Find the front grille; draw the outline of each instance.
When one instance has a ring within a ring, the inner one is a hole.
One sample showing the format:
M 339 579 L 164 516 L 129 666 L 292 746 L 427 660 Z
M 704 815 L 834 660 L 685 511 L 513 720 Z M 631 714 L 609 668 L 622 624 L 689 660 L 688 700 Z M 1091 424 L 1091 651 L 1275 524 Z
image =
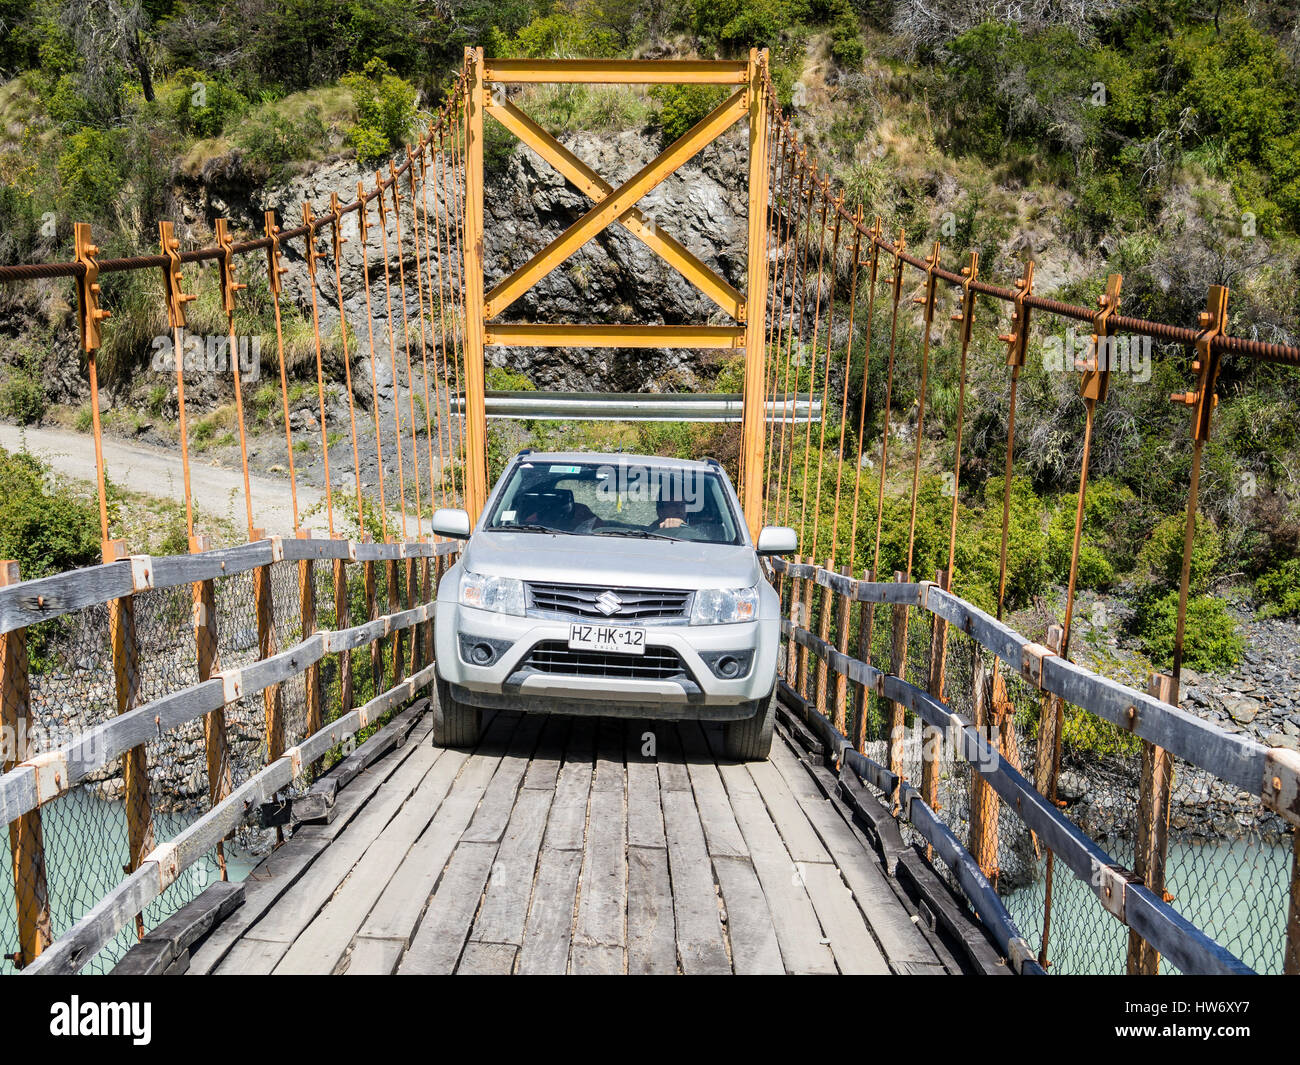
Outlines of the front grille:
M 600 620 L 619 621 L 689 618 L 692 592 L 687 590 L 610 587 L 601 585 L 530 583 L 528 588 L 533 609 L 551 614 Z M 611 595 L 618 597 L 620 604 L 613 613 L 608 613 L 597 604 L 598 597 Z
M 566 643 L 559 641 L 545 641 L 535 646 L 523 663 L 524 667 L 546 674 L 617 679 L 640 679 L 663 680 L 689 677 L 684 664 L 674 649 L 660 647 L 649 647 L 640 655 L 569 649 Z

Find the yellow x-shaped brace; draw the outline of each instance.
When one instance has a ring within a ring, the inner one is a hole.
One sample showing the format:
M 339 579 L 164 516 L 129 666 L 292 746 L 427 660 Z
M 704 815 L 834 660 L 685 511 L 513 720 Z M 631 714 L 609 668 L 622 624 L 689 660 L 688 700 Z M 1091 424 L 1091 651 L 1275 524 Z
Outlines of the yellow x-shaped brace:
M 725 101 L 619 188 L 613 188 L 513 105 L 489 98 L 485 109 L 595 202 L 586 214 L 485 296 L 484 318 L 492 319 L 599 233 L 617 220 L 739 322 L 745 319 L 745 298 L 677 242 L 658 231 L 634 205 L 728 128 L 748 115 L 747 91 L 742 90 Z

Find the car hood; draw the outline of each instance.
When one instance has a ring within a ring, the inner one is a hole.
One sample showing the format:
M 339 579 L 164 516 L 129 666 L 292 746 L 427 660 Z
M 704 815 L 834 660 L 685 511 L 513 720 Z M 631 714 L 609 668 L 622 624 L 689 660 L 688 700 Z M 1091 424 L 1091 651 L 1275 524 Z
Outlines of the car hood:
M 527 581 L 632 587 L 697 589 L 707 587 L 750 587 L 759 581 L 760 571 L 756 554 L 751 547 L 665 540 L 535 533 L 479 532 L 470 540 L 462 561 L 468 571 L 491 576 L 517 577 Z

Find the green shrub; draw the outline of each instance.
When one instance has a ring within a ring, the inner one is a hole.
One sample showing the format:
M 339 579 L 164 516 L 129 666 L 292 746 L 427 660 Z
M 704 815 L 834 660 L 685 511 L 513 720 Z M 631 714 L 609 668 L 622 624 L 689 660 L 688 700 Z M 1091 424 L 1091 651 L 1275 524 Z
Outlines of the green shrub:
M 271 104 L 258 109 L 242 122 L 233 142 L 243 151 L 245 165 L 254 173 L 266 177 L 273 177 L 280 174 L 285 164 L 301 159 L 309 159 L 328 135 L 318 109 L 309 107 L 302 116 L 294 117 L 281 113 Z
M 1077 752 L 1084 752 L 1101 756 L 1129 756 L 1137 753 L 1142 749 L 1140 738 L 1085 710 L 1068 704 L 1063 714 L 1062 748 Z
M 214 137 L 222 133 L 225 128 L 248 109 L 249 100 L 224 78 L 201 72 L 191 68 L 182 68 L 176 72 L 159 95 L 166 109 L 182 131 L 200 137 Z
M 60 198 L 66 209 L 81 216 L 89 212 L 99 215 L 107 214 L 115 201 L 122 184 L 121 148 L 114 134 L 86 127 L 67 138 L 66 146 L 58 158 L 56 167 L 60 188 Z
M 1140 550 L 1137 561 L 1138 573 L 1158 589 L 1177 589 L 1180 585 L 1185 537 L 1186 517 L 1185 513 L 1168 516 L 1157 524 Z M 1189 579 L 1189 595 L 1198 596 L 1206 590 L 1222 552 L 1222 542 L 1217 530 L 1209 519 L 1198 513 L 1196 519 Z
M 696 85 L 657 86 L 651 90 L 651 95 L 659 105 L 658 118 L 665 142 L 670 143 L 675 141 L 686 133 L 723 100 L 725 94 L 716 87 Z
M 0 414 L 24 425 L 38 423 L 45 413 L 46 405 L 44 390 L 38 377 L 24 368 L 13 367 L 0 385 Z
M 601 58 L 615 56 L 620 46 L 619 34 L 608 25 L 604 15 L 595 4 L 586 4 L 575 10 L 558 9 L 538 16 L 520 30 L 515 38 L 513 55 L 530 58 L 565 58 L 570 57 Z
M 1261 575 L 1257 580 L 1255 586 L 1256 595 L 1263 605 L 1259 612 L 1265 616 L 1300 616 L 1300 559 L 1290 559 Z
M 1244 640 L 1222 600 L 1207 596 L 1198 596 L 1188 601 L 1184 639 L 1184 664 L 1198 670 L 1219 671 L 1229 669 L 1239 660 L 1244 648 Z M 1150 597 L 1140 602 L 1135 619 L 1135 632 L 1145 652 L 1159 668 L 1167 668 L 1172 662 L 1175 638 L 1179 594 L 1175 591 L 1158 597 Z
M 486 388 L 495 391 L 536 391 L 536 386 L 525 374 L 513 371 L 503 367 L 488 366 L 485 373 Z
M 10 453 L 0 448 L 0 557 L 19 561 L 23 579 L 32 579 L 97 563 L 100 558 L 100 529 L 97 503 L 91 498 L 75 491 L 46 489 L 46 465 L 27 452 Z
M 1132 490 L 1114 481 L 1099 480 L 1089 485 L 1086 498 L 1076 583 L 1076 588 L 1102 590 L 1111 585 L 1118 574 L 1131 568 L 1134 556 L 1132 541 L 1138 534 L 1132 519 L 1138 502 Z M 1077 509 L 1077 494 L 1066 493 L 1058 497 L 1048 526 L 1047 563 L 1051 580 L 1062 585 L 1068 582 Z
M 366 166 L 380 163 L 405 141 L 414 120 L 415 89 L 409 82 L 393 73 L 384 60 L 376 58 L 369 61 L 361 73 L 348 73 L 341 81 L 351 92 L 358 116 L 358 122 L 348 131 L 347 138 L 349 144 L 356 149 L 359 162 Z

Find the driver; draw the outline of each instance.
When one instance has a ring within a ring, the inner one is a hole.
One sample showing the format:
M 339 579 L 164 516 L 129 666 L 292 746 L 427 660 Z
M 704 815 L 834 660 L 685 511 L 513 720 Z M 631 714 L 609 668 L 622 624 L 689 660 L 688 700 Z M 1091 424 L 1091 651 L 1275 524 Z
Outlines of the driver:
M 666 529 L 682 527 L 687 525 L 686 508 L 684 501 L 677 499 L 672 499 L 661 497 L 656 503 L 657 520 L 650 527 L 657 529 Z

